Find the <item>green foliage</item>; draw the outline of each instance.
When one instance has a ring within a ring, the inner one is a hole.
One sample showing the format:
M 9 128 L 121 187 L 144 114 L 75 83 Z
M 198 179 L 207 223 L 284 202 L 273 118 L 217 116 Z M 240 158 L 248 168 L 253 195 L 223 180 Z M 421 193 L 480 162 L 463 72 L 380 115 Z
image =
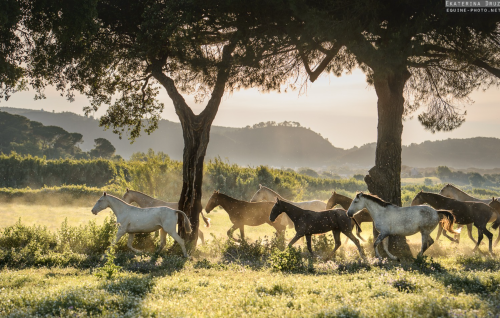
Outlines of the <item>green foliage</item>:
M 101 159 L 89 160 L 74 160 L 70 159 L 46 160 L 48 159 L 29 156 L 21 156 L 16 154 L 6 155 L 0 154 L 0 187 L 25 188 L 23 187 L 40 188 L 43 186 L 80 185 L 86 185 L 92 187 L 103 187 L 113 182 L 119 175 L 123 178 L 128 178 L 127 167 L 124 162 L 115 162 L 108 160 Z
M 97 277 L 109 279 L 113 278 L 113 276 L 115 276 L 120 273 L 122 267 L 115 264 L 115 249 L 113 245 L 112 244 L 106 252 L 106 263 L 101 267 L 97 268 L 95 272 L 94 273 Z
M 276 249 L 273 250 L 268 262 L 273 270 L 277 271 L 290 272 L 302 272 L 306 270 L 306 267 L 302 258 L 302 254 L 301 250 L 293 247 L 289 247 L 283 251 Z

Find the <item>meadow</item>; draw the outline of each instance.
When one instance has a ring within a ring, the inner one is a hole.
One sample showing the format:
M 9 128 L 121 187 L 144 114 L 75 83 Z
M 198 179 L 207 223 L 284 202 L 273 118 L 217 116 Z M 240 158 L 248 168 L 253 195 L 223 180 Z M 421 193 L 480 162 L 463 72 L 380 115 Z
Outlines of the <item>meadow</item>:
M 334 244 L 331 234 L 313 239 L 316 256 L 311 258 L 300 240 L 295 249 L 285 249 L 285 244 L 295 232 L 287 229 L 286 238 L 276 238 L 271 226 L 246 227 L 247 241 L 241 244 L 226 240 L 226 231 L 231 226 L 226 212 L 219 208 L 208 215 L 212 220 L 211 228 L 202 228 L 208 243 L 198 247 L 188 260 L 167 249 L 158 254 L 153 253 L 155 242 L 154 235 L 137 238 L 134 245 L 147 251 L 137 256 L 127 251 L 124 237 L 117 245 L 113 267 L 101 257 L 115 232 L 110 211 L 106 210 L 94 217 L 88 208 L 66 206 L 56 209 L 45 206 L 13 203 L 2 207 L 2 215 L 10 214 L 7 223 L 2 222 L 0 240 L 0 315 L 7 317 L 82 317 L 90 316 L 109 317 L 317 317 L 407 317 L 423 316 L 458 317 L 497 317 L 500 313 L 500 257 L 470 254 L 473 244 L 463 232 L 459 246 L 442 238 L 427 251 L 425 257 L 408 258 L 400 262 L 375 259 L 372 247 L 371 225 L 364 223 L 362 236 L 369 240 L 362 245 L 369 256 L 366 260 L 360 259 L 353 243 L 344 244 L 333 258 L 327 257 Z M 409 237 L 414 256 L 420 245 L 420 235 Z M 481 251 L 486 252 L 486 244 L 482 243 Z
M 500 313 L 500 257 L 471 253 L 474 246 L 463 230 L 459 246 L 442 237 L 421 257 L 414 258 L 420 247 L 420 234 L 408 238 L 413 255 L 399 262 L 374 258 L 372 230 L 370 223 L 362 223 L 362 235 L 367 241 L 361 244 L 369 258 L 361 259 L 353 243 L 346 244 L 342 234 L 342 245 L 334 257 L 329 254 L 334 244 L 332 234 L 313 237 L 314 258 L 310 256 L 300 239 L 291 250 L 285 247 L 296 231 L 288 229 L 283 237 L 277 237 L 272 226 L 245 227 L 246 242 L 228 241 L 226 232 L 232 225 L 225 210 L 217 208 L 208 215 L 212 224 L 210 228 L 201 227 L 207 241 L 203 246 L 199 239 L 197 248 L 188 259 L 183 259 L 170 238 L 162 253 L 154 253 L 159 241 L 153 234 L 136 236 L 134 247 L 145 250 L 141 255 L 132 254 L 126 247 L 126 237 L 122 238 L 111 252 L 106 252 L 117 230 L 112 212 L 107 208 L 96 216 L 89 211 L 104 190 L 120 197 L 129 188 L 145 192 L 166 201 L 175 201 L 180 184 L 180 163 L 150 151 L 129 161 L 116 164 L 106 161 L 50 161 L 30 157 L 6 156 L 0 158 L 5 182 L 18 182 L 0 188 L 0 316 L 5 317 L 269 317 L 498 317 Z M 290 171 L 265 167 L 247 168 L 216 160 L 206 164 L 202 205 L 216 189 L 237 198 L 249 200 L 260 184 L 271 187 L 288 199 L 297 200 L 318 199 L 326 201 L 333 191 L 352 197 L 357 191 L 366 191 L 365 183 L 354 178 L 340 180 L 309 177 Z M 406 207 L 420 190 L 438 192 L 443 186 L 441 180 L 432 178 L 432 185 L 423 185 L 424 179 L 403 179 L 402 200 Z M 500 196 L 500 189 L 493 187 L 481 189 L 469 187 L 465 191 L 477 197 L 488 198 Z M 487 252 L 487 243 L 482 243 L 481 252 Z M 100 175 L 107 176 L 103 180 L 93 178 Z

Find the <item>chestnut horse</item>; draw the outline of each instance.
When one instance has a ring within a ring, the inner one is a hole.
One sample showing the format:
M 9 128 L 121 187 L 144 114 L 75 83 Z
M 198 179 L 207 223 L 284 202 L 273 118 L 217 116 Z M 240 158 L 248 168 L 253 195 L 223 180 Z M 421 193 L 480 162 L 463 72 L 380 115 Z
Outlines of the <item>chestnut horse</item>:
M 279 234 L 283 234 L 287 226 L 281 224 L 281 218 L 279 218 L 278 222 L 274 223 L 269 220 L 269 216 L 274 205 L 274 202 L 249 202 L 235 199 L 227 195 L 214 191 L 205 208 L 208 215 L 215 207 L 220 205 L 228 214 L 233 226 L 228 230 L 227 234 L 229 238 L 234 239 L 233 233 L 236 229 L 240 230 L 241 239 L 244 240 L 244 226 L 258 226 L 266 223 L 274 227 Z

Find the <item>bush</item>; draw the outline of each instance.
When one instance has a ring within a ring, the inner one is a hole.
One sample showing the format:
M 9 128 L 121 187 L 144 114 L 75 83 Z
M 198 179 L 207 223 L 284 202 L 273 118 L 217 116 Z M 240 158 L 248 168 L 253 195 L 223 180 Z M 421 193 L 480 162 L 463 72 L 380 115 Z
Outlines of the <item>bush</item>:
M 301 272 L 306 270 L 306 267 L 303 261 L 301 253 L 301 249 L 297 249 L 293 247 L 289 247 L 283 251 L 276 249 L 273 251 L 269 259 L 269 263 L 272 269 L 276 271 L 291 272 Z

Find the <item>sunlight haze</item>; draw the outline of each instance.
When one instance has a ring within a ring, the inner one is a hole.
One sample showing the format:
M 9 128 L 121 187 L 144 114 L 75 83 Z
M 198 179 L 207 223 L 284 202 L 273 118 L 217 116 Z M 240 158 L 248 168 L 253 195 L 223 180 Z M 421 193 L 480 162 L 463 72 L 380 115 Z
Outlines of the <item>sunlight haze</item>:
M 217 126 L 243 127 L 261 122 L 273 121 L 277 122 L 290 121 L 300 122 L 302 126 L 310 128 L 329 140 L 334 146 L 342 148 L 351 148 L 376 141 L 377 131 L 377 97 L 373 88 L 366 83 L 364 74 L 358 69 L 352 73 L 338 78 L 334 76 L 323 76 L 314 83 L 308 83 L 307 91 L 301 94 L 297 91 L 262 93 L 255 89 L 242 90 L 225 95 L 213 124 Z M 440 132 L 433 134 L 423 128 L 416 118 L 405 120 L 403 134 L 403 145 L 431 140 L 439 140 L 451 138 L 467 138 L 480 136 L 500 138 L 500 129 L 498 123 L 500 116 L 500 90 L 495 86 L 485 92 L 477 90 L 470 95 L 474 103 L 466 106 L 467 113 L 466 122 L 459 128 L 450 132 Z M 47 99 L 34 101 L 34 91 L 15 93 L 7 102 L 3 101 L 0 106 L 24 108 L 59 112 L 68 111 L 83 115 L 83 107 L 88 104 L 84 96 L 76 96 L 75 102 L 70 103 L 52 88 L 46 91 Z M 162 117 L 171 121 L 179 122 L 172 103 L 163 89 L 159 99 L 166 105 Z M 194 112 L 198 113 L 205 107 L 205 103 L 195 104 L 192 96 L 184 96 Z M 95 115 L 97 117 L 105 113 L 105 108 L 101 108 Z

